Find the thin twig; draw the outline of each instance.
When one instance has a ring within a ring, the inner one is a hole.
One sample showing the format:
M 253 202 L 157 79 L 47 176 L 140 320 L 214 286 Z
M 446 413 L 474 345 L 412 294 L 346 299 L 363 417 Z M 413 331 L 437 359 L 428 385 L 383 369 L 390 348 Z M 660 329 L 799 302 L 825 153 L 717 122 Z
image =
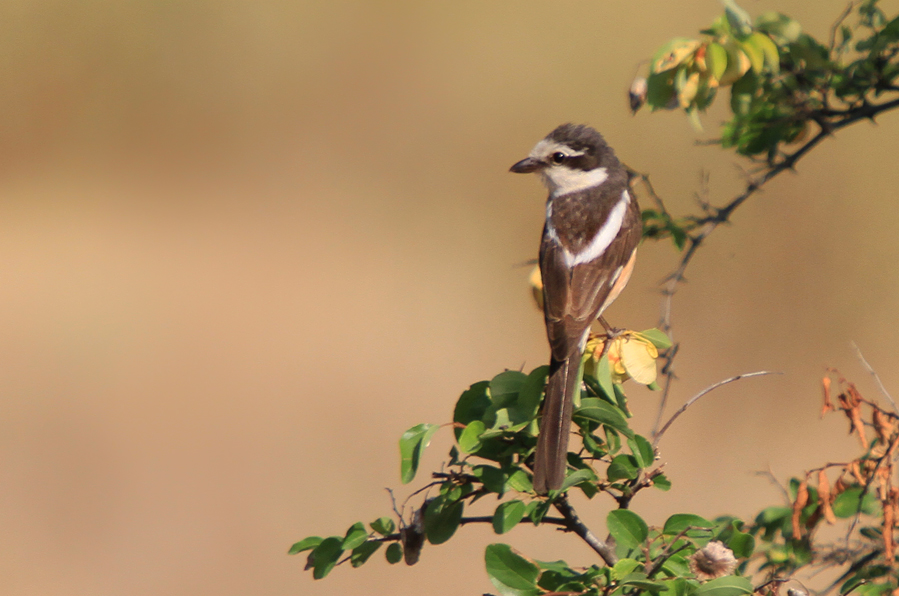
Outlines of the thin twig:
M 831 27 L 829 48 L 831 52 L 834 50 L 836 43 L 836 33 L 842 23 L 851 13 L 856 3 L 852 0 L 847 6 L 843 13 L 838 18 Z
M 899 414 L 899 407 L 888 391 L 877 373 L 864 357 L 860 349 L 854 341 L 850 341 L 850 345 L 856 353 L 856 355 L 864 367 L 874 378 L 882 394 L 886 397 L 893 407 L 893 409 Z
M 653 426 L 650 436 L 655 437 L 662 422 L 662 418 L 666 407 L 673 381 L 676 377 L 673 367 L 674 358 L 678 349 L 678 344 L 675 344 L 663 354 L 664 362 L 661 372 L 665 377 L 665 382 L 659 402 L 657 417 Z
M 819 110 L 811 115 L 811 119 L 819 123 L 820 129 L 818 133 L 793 153 L 786 155 L 757 179 L 749 181 L 744 191 L 735 197 L 723 207 L 714 210 L 714 214 L 697 220 L 700 230 L 688 238 L 688 245 L 677 268 L 666 279 L 666 285 L 662 292 L 665 296 L 661 329 L 665 331 L 670 328 L 671 302 L 679 284 L 685 279 L 685 272 L 700 245 L 721 224 L 728 223 L 733 212 L 771 180 L 785 171 L 794 169 L 797 162 L 822 141 L 836 131 L 863 119 L 873 119 L 877 114 L 899 107 L 899 98 L 880 104 L 865 103 L 859 106 L 840 111 L 828 110 Z M 824 117 L 835 118 L 835 123 Z
M 562 493 L 553 503 L 554 507 L 556 508 L 566 521 L 566 527 L 585 541 L 603 560 L 610 567 L 614 565 L 618 559 L 614 551 L 614 549 L 594 535 L 586 525 L 582 522 L 569 502 L 566 495 Z
M 769 464 L 767 470 L 753 472 L 755 475 L 766 477 L 772 485 L 779 489 L 787 505 L 791 505 L 792 503 L 789 493 L 785 487 L 779 482 Z
M 674 413 L 661 429 L 655 437 L 653 441 L 653 447 L 657 446 L 661 438 L 668 429 L 678 417 L 682 414 L 694 403 L 702 397 L 712 391 L 722 386 L 745 378 L 783 373 L 775 371 L 755 371 L 757 372 L 746 373 L 735 376 L 718 382 L 706 388 L 691 398 Z

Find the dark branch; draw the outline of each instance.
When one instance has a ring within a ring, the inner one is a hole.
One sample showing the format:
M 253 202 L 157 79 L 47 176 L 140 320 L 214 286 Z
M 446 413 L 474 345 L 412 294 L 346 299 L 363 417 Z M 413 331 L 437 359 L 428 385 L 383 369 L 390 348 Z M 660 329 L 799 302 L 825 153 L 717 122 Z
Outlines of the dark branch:
M 552 503 L 565 520 L 567 529 L 573 532 L 586 542 L 603 560 L 608 566 L 613 566 L 618 560 L 612 547 L 595 536 L 586 525 L 582 522 L 569 502 L 566 495 L 562 494 Z

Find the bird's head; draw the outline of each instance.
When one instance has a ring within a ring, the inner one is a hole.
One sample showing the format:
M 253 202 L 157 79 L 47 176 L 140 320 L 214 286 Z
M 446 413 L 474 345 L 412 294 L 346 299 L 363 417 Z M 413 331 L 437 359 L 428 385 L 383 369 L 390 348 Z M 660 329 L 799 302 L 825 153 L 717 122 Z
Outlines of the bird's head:
M 612 150 L 597 130 L 585 125 L 576 125 L 568 123 L 558 127 L 535 145 L 528 157 L 514 164 L 509 171 L 516 173 L 540 173 L 552 196 L 559 196 L 601 185 L 613 173 L 623 168 Z

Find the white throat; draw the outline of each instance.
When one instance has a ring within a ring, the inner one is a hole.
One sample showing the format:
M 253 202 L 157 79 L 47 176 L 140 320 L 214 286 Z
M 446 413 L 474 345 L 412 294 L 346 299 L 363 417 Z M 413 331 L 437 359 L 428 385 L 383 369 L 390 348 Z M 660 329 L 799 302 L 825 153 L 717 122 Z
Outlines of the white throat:
M 608 172 L 606 168 L 600 167 L 586 171 L 558 165 L 546 168 L 542 173 L 545 184 L 549 189 L 552 198 L 561 196 L 601 185 L 608 177 Z

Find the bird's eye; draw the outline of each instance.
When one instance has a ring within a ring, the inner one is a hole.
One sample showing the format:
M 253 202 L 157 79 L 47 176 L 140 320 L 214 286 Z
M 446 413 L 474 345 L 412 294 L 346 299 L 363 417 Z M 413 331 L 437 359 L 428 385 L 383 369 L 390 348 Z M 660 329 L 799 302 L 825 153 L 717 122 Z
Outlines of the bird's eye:
M 566 158 L 567 157 L 564 153 L 560 152 L 554 152 L 551 157 L 552 161 L 556 164 L 561 164 Z

